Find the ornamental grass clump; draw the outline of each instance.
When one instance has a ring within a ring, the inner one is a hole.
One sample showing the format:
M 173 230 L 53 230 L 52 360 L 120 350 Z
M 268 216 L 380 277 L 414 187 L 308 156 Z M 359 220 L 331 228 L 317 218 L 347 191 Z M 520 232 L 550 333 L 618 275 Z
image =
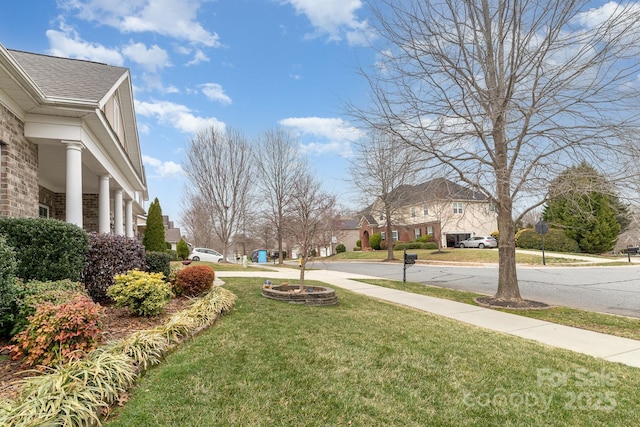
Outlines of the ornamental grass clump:
M 169 302 L 173 296 L 171 285 L 164 281 L 164 275 L 161 273 L 149 273 L 138 270 L 132 270 L 125 274 L 115 275 L 115 284 L 110 287 L 107 292 L 107 296 L 113 299 L 119 307 L 126 307 L 133 311 L 137 316 L 155 316 L 161 313 L 164 308 Z

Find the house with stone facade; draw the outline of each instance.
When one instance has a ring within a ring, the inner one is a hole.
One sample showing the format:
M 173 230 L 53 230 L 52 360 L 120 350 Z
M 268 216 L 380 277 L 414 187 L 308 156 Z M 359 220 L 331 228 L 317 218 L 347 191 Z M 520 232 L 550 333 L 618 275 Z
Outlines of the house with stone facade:
M 417 240 L 427 235 L 441 247 L 454 247 L 458 241 L 475 236 L 489 235 L 497 230 L 497 213 L 493 204 L 487 197 L 468 188 L 443 178 L 438 178 L 415 185 L 404 185 L 393 191 L 389 198 L 392 202 L 391 210 L 392 236 L 386 236 L 386 214 L 384 204 L 379 199 L 362 212 L 360 219 L 360 237 L 363 250 L 370 249 L 369 238 L 375 233 L 381 233 L 383 241 L 394 241 L 408 242 Z
M 78 225 L 86 230 L 135 237 L 137 218 L 145 214 L 144 203 L 148 198 L 147 186 L 138 137 L 131 77 L 129 69 L 89 61 L 56 57 L 8 49 L 0 45 L 0 217 L 50 217 Z

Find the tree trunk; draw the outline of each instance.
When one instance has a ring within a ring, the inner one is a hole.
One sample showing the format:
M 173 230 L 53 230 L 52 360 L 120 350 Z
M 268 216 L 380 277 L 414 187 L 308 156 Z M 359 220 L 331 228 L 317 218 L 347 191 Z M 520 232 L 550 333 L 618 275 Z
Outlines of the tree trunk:
M 515 225 L 512 218 L 512 209 L 508 208 L 500 208 L 498 216 L 499 240 L 499 263 L 498 288 L 494 298 L 509 300 L 521 300 L 516 269 L 515 244 Z

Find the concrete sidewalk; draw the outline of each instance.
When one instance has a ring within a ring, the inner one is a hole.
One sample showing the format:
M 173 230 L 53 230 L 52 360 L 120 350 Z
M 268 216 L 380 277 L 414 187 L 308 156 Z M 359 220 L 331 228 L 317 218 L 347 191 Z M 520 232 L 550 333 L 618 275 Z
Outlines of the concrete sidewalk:
M 640 341 L 564 326 L 548 322 L 461 303 L 368 284 L 351 279 L 377 279 L 374 277 L 328 270 L 311 270 L 306 272 L 304 279 L 322 281 L 333 287 L 339 287 L 360 294 L 391 302 L 481 327 L 532 340 L 552 346 L 566 349 L 600 358 L 612 362 L 617 362 L 640 368 Z M 256 271 L 251 268 L 241 271 L 216 271 L 216 277 L 266 277 L 271 279 L 294 280 L 299 279 L 299 271 L 295 269 L 267 266 L 275 271 Z

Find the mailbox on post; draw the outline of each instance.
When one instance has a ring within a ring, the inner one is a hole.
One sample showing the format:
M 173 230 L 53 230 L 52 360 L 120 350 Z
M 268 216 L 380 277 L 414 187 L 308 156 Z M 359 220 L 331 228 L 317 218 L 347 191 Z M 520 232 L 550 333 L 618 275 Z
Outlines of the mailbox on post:
M 404 249 L 403 266 L 403 283 L 406 283 L 406 270 L 408 266 L 414 265 L 417 259 L 417 254 L 406 253 L 406 249 Z
M 417 254 L 405 253 L 404 256 L 404 260 L 405 264 L 415 264 L 415 263 L 417 259 Z

